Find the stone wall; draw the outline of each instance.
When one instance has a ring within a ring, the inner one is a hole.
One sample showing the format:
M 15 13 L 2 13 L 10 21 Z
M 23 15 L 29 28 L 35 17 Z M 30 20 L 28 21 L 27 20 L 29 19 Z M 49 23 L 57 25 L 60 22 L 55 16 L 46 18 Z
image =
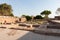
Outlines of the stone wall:
M 19 21 L 23 22 L 26 22 L 27 21 L 26 17 L 22 17 L 20 18 L 21 20 Z
M 16 23 L 14 22 L 19 21 L 19 18 L 15 17 L 7 16 L 0 16 L 0 23 Z

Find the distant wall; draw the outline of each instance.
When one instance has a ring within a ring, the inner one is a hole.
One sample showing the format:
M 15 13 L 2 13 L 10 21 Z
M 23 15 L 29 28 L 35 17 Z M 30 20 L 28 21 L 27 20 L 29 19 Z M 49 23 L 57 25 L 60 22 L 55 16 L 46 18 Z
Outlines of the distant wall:
M 19 18 L 15 17 L 7 16 L 0 16 L 0 23 L 16 23 L 14 22 L 19 21 Z
M 60 16 L 55 16 L 55 19 L 60 20 Z
M 24 17 L 19 18 L 22 20 L 19 21 L 24 22 L 28 20 Z

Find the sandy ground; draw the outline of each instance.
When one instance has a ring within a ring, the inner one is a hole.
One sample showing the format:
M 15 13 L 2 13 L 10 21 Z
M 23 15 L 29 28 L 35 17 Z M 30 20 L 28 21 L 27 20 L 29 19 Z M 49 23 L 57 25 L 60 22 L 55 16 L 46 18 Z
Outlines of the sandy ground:
M 0 27 L 0 40 L 16 40 L 24 35 L 28 33 L 28 31 L 17 30 L 7 29 L 1 29 Z
M 0 28 L 0 40 L 60 40 L 60 37 L 54 36 L 49 36 L 38 34 L 31 32 L 27 31 L 17 30 L 8 29 L 4 29 Z

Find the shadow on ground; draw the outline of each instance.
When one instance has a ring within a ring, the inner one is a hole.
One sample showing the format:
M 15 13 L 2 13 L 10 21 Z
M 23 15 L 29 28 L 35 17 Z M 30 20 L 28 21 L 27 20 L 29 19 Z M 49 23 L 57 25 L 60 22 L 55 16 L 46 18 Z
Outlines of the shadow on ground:
M 60 40 L 60 37 L 52 36 L 43 35 L 34 33 L 32 32 L 30 32 L 25 35 L 17 39 L 18 40 Z

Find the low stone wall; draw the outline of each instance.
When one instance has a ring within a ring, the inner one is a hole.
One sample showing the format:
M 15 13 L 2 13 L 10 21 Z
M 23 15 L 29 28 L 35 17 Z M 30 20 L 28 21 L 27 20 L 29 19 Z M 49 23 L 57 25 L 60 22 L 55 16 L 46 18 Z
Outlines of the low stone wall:
M 20 19 L 16 17 L 6 16 L 0 16 L 0 23 L 14 23 Z

